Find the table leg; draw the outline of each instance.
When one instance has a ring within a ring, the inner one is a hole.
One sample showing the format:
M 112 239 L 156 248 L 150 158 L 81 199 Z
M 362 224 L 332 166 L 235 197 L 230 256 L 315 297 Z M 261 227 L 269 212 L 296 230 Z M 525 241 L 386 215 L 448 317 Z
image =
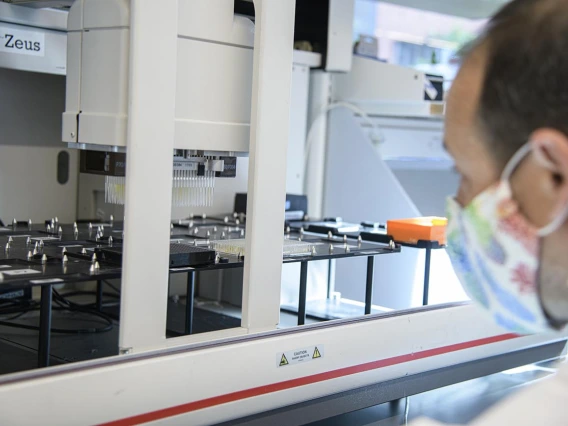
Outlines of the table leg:
M 102 312 L 103 291 L 103 282 L 99 280 L 98 282 L 97 280 L 96 295 L 96 308 L 98 312 Z
M 306 320 L 306 310 L 307 288 L 307 282 L 308 262 L 301 262 L 300 281 L 299 297 L 298 316 L 298 325 L 304 325 Z
M 430 271 L 431 257 L 431 253 L 432 249 L 428 247 L 427 249 L 426 247 L 425 266 L 424 280 L 423 295 L 423 306 L 427 306 L 429 301 L 429 289 Z
M 195 287 L 195 272 L 193 271 L 188 272 L 187 285 L 185 321 L 185 334 L 190 336 L 193 332 L 193 311 L 194 307 Z
M 373 289 L 374 271 L 374 256 L 368 256 L 367 269 L 366 283 L 365 304 L 365 315 L 371 314 L 372 308 Z
M 49 366 L 50 354 L 50 338 L 52 314 L 52 285 L 41 286 L 40 318 L 39 333 L 38 360 L 38 367 L 45 367 Z

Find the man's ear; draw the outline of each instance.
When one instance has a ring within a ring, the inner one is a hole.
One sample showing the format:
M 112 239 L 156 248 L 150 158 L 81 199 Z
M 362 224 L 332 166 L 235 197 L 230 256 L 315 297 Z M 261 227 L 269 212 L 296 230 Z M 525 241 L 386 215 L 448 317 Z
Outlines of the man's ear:
M 533 158 L 536 163 L 541 167 L 547 169 L 550 175 L 550 184 L 549 189 L 555 192 L 557 197 L 558 203 L 560 208 L 568 203 L 568 136 L 561 132 L 554 129 L 543 128 L 536 131 L 532 134 L 531 139 Z

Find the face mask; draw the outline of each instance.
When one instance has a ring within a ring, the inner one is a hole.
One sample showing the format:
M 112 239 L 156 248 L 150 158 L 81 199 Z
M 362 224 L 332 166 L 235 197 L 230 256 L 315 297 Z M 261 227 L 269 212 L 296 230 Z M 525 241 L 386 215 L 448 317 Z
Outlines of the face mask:
M 568 208 L 550 224 L 544 228 L 538 229 L 531 225 L 520 212 L 518 204 L 513 199 L 509 179 L 518 165 L 531 151 L 531 144 L 526 144 L 513 157 L 505 168 L 500 181 L 480 194 L 464 209 L 452 198 L 448 199 L 447 210 L 448 224 L 447 233 L 448 247 L 447 251 L 455 271 L 465 290 L 471 298 L 491 314 L 497 324 L 511 331 L 521 334 L 531 334 L 551 330 L 552 327 L 541 305 L 538 288 L 538 275 L 541 238 L 554 232 L 563 224 L 568 216 Z

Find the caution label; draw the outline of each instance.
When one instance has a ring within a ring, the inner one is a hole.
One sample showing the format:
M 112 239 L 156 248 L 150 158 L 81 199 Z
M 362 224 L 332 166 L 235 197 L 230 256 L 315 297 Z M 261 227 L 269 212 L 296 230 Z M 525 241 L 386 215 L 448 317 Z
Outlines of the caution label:
M 315 348 L 312 358 L 314 359 L 323 357 L 321 355 L 321 353 L 317 347 Z
M 278 368 L 284 367 L 307 362 L 320 359 L 324 357 L 324 349 L 323 345 L 317 345 L 306 348 L 294 350 L 295 351 L 280 352 L 276 354 L 276 364 Z

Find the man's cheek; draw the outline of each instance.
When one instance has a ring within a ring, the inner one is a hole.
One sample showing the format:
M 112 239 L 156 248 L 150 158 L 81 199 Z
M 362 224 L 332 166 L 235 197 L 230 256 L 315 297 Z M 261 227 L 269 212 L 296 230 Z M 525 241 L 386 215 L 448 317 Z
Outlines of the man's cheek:
M 513 175 L 510 180 L 514 199 L 518 202 L 520 210 L 530 223 L 535 227 L 540 228 L 544 227 L 553 221 L 557 213 L 557 199 L 558 195 L 554 189 L 554 183 L 549 172 L 536 167 L 530 162 L 526 162 Z
M 473 198 L 470 193 L 470 186 L 467 181 L 467 180 L 462 177 L 460 180 L 460 183 L 457 194 L 455 198 L 458 203 L 463 207 L 467 206 L 471 201 Z

